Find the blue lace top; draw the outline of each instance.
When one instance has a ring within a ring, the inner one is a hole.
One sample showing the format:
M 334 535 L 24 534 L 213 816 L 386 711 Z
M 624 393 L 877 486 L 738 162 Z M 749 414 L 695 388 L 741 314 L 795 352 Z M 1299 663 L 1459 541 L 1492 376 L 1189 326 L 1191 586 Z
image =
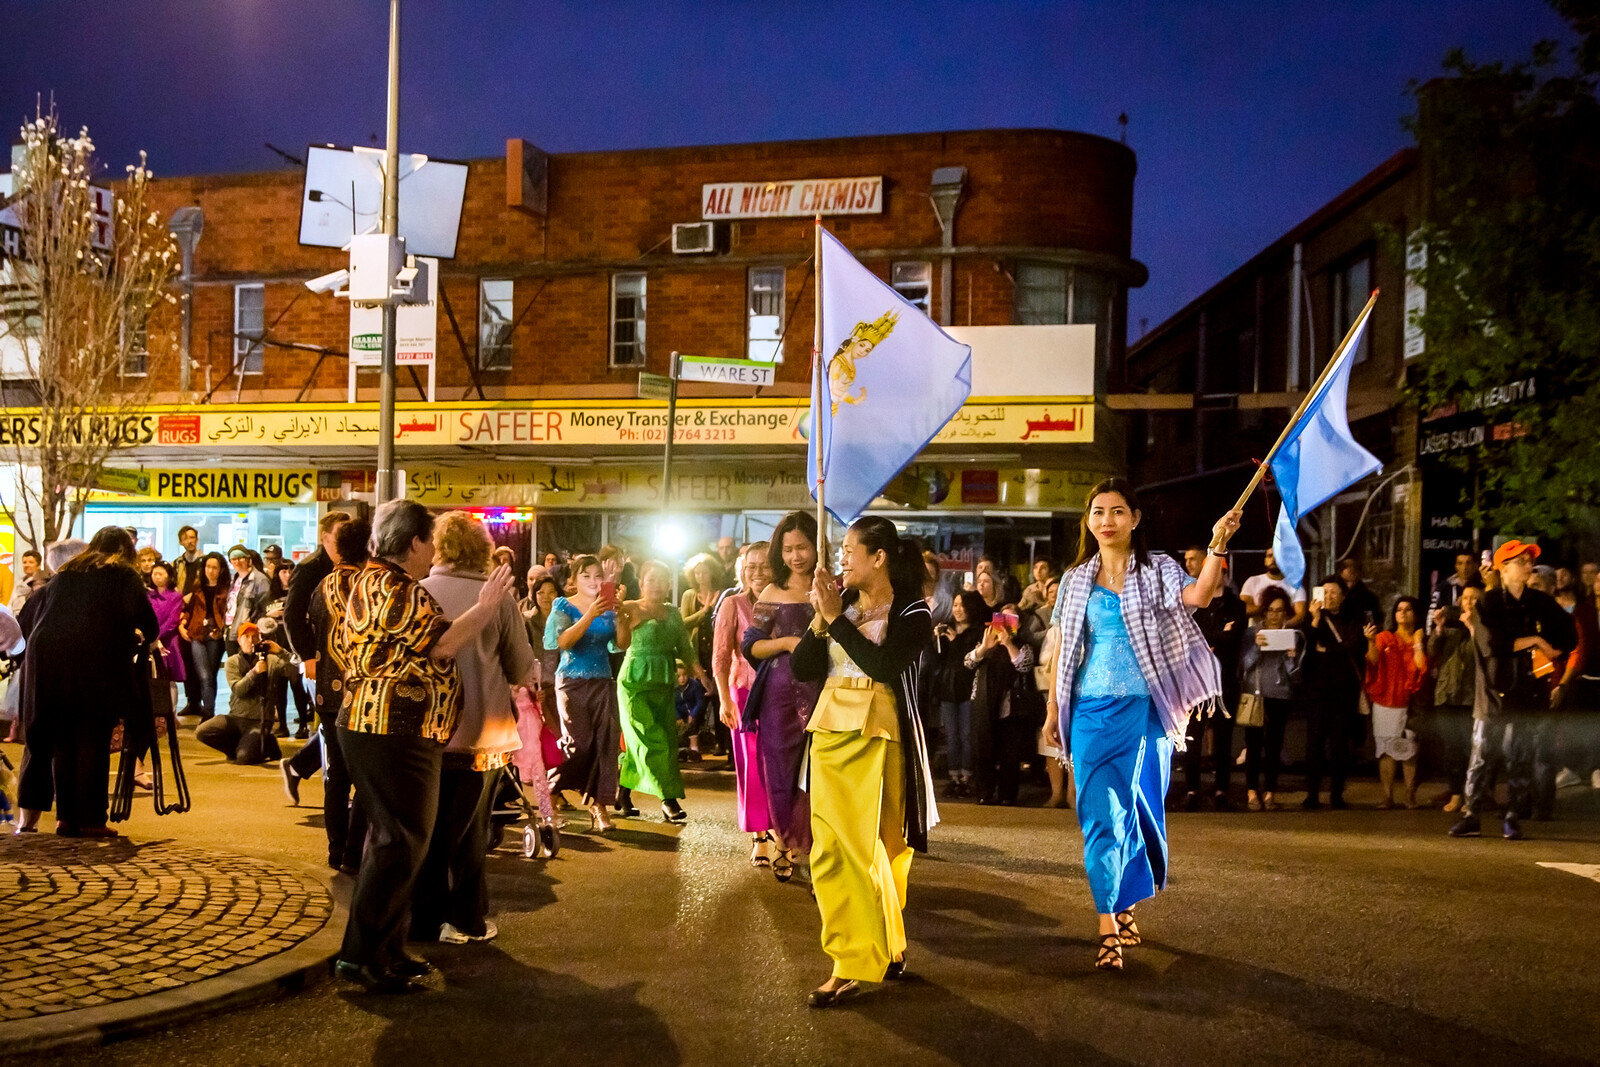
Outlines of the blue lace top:
M 1121 599 L 1118 594 L 1097 584 L 1090 592 L 1084 630 L 1085 660 L 1074 681 L 1074 692 L 1076 697 L 1112 697 L 1149 696 L 1150 692 L 1136 659 L 1121 612 Z
M 584 634 L 572 648 L 561 651 L 557 674 L 557 678 L 611 679 L 612 675 L 609 656 L 611 645 L 616 635 L 615 612 L 606 612 L 593 619 Z M 552 650 L 558 648 L 559 635 L 583 617 L 583 611 L 565 597 L 558 597 L 553 604 L 544 637 L 545 648 Z

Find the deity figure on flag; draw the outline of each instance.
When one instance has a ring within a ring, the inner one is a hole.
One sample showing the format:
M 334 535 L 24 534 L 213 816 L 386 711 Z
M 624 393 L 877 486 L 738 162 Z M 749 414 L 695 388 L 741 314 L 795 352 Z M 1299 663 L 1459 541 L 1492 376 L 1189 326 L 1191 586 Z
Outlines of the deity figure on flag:
M 860 321 L 841 344 L 828 365 L 829 386 L 832 399 L 831 412 L 837 415 L 840 403 L 855 404 L 866 398 L 866 387 L 851 391 L 856 375 L 856 362 L 866 357 L 892 332 L 899 317 L 897 312 L 887 311 L 873 322 Z

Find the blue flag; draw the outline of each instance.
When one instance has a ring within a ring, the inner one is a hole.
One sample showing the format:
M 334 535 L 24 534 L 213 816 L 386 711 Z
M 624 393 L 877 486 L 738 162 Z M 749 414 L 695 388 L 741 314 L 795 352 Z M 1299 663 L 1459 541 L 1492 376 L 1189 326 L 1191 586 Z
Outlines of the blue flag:
M 1282 499 L 1274 537 L 1274 555 L 1281 571 L 1293 587 L 1300 587 L 1304 579 L 1305 559 L 1294 528 L 1302 517 L 1350 485 L 1382 467 L 1382 463 L 1353 439 L 1348 425 L 1347 400 L 1351 361 L 1344 357 L 1324 381 L 1299 422 L 1271 460 L 1271 468 Z M 1355 351 L 1369 319 L 1370 307 L 1362 316 L 1341 350 L 1341 354 Z
M 921 311 L 857 261 L 838 240 L 825 230 L 821 231 L 820 300 L 822 314 L 821 405 L 813 388 L 810 432 L 821 434 L 826 509 L 842 523 L 853 522 L 959 410 L 971 392 L 971 348 L 949 337 Z M 816 454 L 808 447 L 808 472 L 815 496 Z

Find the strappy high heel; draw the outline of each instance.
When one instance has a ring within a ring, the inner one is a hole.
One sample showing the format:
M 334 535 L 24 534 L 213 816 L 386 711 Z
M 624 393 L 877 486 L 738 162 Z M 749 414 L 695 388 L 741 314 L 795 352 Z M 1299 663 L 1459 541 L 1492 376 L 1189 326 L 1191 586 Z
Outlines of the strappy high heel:
M 1111 933 L 1100 936 L 1097 956 L 1094 962 L 1095 969 L 1110 971 L 1121 971 L 1124 966 L 1122 951 L 1122 942 L 1119 934 Z
M 771 865 L 775 878 L 781 883 L 787 883 L 793 878 L 794 866 L 789 851 L 781 848 L 775 850 L 774 854 L 771 860 Z
M 771 868 L 771 860 L 763 848 L 770 843 L 771 837 L 769 833 L 764 832 L 754 835 L 750 862 L 752 867 L 758 869 Z
M 1142 944 L 1142 938 L 1138 929 L 1132 910 L 1130 909 L 1116 914 L 1115 919 L 1120 944 L 1125 947 L 1137 946 Z
M 591 828 L 593 832 L 604 834 L 611 832 L 616 828 L 606 815 L 603 806 L 595 805 L 588 808 L 591 819 Z

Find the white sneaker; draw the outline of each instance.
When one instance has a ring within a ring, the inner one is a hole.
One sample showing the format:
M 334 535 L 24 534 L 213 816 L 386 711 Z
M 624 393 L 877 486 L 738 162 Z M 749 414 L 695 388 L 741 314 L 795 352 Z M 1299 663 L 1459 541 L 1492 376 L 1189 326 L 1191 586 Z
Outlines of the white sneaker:
M 1593 790 L 1600 790 L 1600 769 L 1597 769 L 1592 772 L 1590 780 L 1590 785 Z
M 458 930 L 448 923 L 444 923 L 441 928 L 438 940 L 442 943 L 455 944 L 463 944 L 476 941 L 486 941 L 494 939 L 498 933 L 497 926 L 491 921 L 485 920 L 485 933 L 481 935 L 468 935 Z
M 464 944 L 471 940 L 468 936 L 454 928 L 450 923 L 443 923 L 438 938 L 439 943 L 456 944 Z
M 1555 782 L 1555 786 L 1559 789 L 1575 787 L 1582 785 L 1582 779 L 1569 768 L 1563 768 L 1556 777 Z

